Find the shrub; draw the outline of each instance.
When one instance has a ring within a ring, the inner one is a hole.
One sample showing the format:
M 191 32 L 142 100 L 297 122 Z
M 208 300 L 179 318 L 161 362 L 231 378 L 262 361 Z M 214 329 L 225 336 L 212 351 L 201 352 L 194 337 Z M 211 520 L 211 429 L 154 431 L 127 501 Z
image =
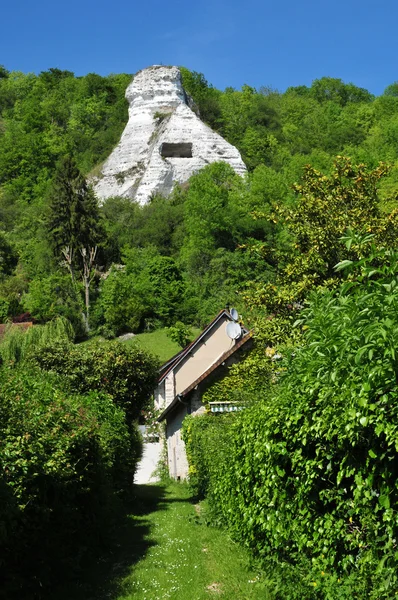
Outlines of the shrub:
M 155 387 L 158 365 L 158 359 L 136 346 L 128 346 L 116 341 L 109 341 L 85 345 L 76 345 L 61 343 L 49 345 L 38 350 L 35 354 L 34 360 L 42 369 L 55 372 L 64 376 L 68 390 L 80 393 L 85 393 L 92 390 L 103 391 L 111 396 L 115 404 L 123 408 L 130 423 L 139 417 L 140 412 L 147 404 Z
M 207 414 L 198 416 L 189 416 L 184 419 L 183 426 L 183 439 L 185 444 L 189 466 L 189 484 L 194 495 L 200 498 L 207 496 L 212 496 L 212 487 L 219 477 L 230 452 L 230 431 L 232 424 L 236 418 L 236 412 L 222 415 Z
M 396 434 L 398 426 L 398 358 L 396 351 L 398 344 L 398 253 L 372 249 L 368 258 L 357 262 L 343 261 L 338 268 L 347 268 L 352 271 L 348 281 L 337 291 L 314 294 L 308 308 L 303 311 L 301 322 L 306 344 L 287 362 L 287 374 L 273 390 L 263 391 L 261 400 L 238 415 L 227 430 L 228 453 L 222 449 L 218 463 L 215 442 L 217 436 L 207 424 L 201 432 L 194 432 L 193 419 L 188 424 L 188 433 L 200 442 L 193 452 L 188 438 L 187 444 L 192 463 L 200 480 L 197 486 L 209 491 L 213 506 L 227 523 L 234 537 L 254 549 L 273 578 L 280 597 L 298 598 L 391 598 L 398 589 L 396 543 L 398 532 L 395 510 L 398 500 L 398 448 Z
M 77 337 L 82 337 L 84 329 L 82 318 L 82 306 L 77 288 L 73 284 L 69 276 L 57 274 L 54 274 L 48 277 L 39 279 L 35 279 L 30 283 L 28 292 L 23 294 L 22 301 L 25 308 L 32 314 L 34 318 L 41 322 L 53 320 L 58 317 L 62 317 L 69 320 L 72 324 Z
M 175 342 L 181 347 L 184 348 L 189 342 L 192 336 L 192 332 L 191 328 L 180 321 L 178 321 L 171 327 L 167 328 L 167 334 L 170 339 Z
M 100 296 L 95 306 L 93 314 L 93 318 L 102 334 L 104 329 L 107 332 L 106 337 L 113 337 L 127 331 L 136 331 L 139 327 L 143 317 L 145 308 L 143 304 L 144 300 L 136 291 L 134 278 L 129 276 L 124 270 L 119 270 L 113 266 L 108 277 L 102 282 Z
M 63 343 L 68 343 L 74 338 L 74 332 L 69 320 L 59 317 L 42 326 L 37 325 L 25 330 L 12 324 L 9 325 L 0 344 L 0 353 L 3 360 L 10 364 L 16 364 L 35 353 L 42 347 L 54 342 Z
M 0 323 L 4 323 L 7 321 L 9 313 L 10 303 L 5 299 L 0 297 Z
M 124 412 L 114 404 L 109 396 L 96 392 L 83 396 L 67 394 L 61 390 L 58 377 L 27 369 L 26 364 L 24 370 L 3 368 L 0 373 L 0 542 L 3 559 L 0 564 L 4 568 L 8 581 L 18 565 L 25 564 L 24 571 L 17 576 L 18 586 L 22 585 L 23 577 L 32 572 L 32 580 L 48 583 L 57 572 L 65 569 L 65 560 L 71 566 L 74 558 L 99 540 L 98 534 L 103 528 L 103 524 L 111 515 L 112 500 L 111 491 L 118 491 L 125 485 L 127 476 L 132 482 L 136 463 L 139 457 L 138 434 L 134 437 L 126 424 Z

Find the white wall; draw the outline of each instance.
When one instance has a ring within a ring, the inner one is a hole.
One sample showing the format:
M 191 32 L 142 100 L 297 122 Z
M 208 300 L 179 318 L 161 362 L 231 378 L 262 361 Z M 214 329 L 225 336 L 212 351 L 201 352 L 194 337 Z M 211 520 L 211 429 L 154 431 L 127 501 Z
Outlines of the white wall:
M 235 342 L 229 338 L 226 332 L 227 324 L 231 321 L 224 315 L 220 320 L 208 333 L 188 355 L 174 370 L 175 378 L 175 394 L 181 393 L 194 381 L 198 378 L 215 362 L 226 352 L 234 346 Z

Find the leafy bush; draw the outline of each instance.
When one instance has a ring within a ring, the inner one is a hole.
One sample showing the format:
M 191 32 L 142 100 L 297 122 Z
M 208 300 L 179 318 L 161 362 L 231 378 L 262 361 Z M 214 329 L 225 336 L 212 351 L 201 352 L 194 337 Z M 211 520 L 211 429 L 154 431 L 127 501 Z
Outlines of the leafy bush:
M 10 323 L 0 343 L 0 354 L 3 360 L 14 365 L 36 352 L 42 347 L 54 342 L 63 343 L 69 343 L 74 336 L 74 332 L 70 323 L 67 319 L 59 317 L 43 326 L 34 326 L 26 330 L 22 330 L 21 328 Z
M 6 299 L 0 297 L 0 323 L 5 323 L 8 317 L 10 304 Z
M 100 297 L 95 307 L 93 316 L 101 334 L 106 334 L 106 337 L 113 337 L 127 331 L 136 331 L 138 330 L 144 314 L 143 298 L 135 291 L 135 282 L 134 278 L 128 276 L 126 272 L 113 267 L 105 280 L 101 285 L 101 292 Z
M 200 498 L 212 495 L 212 486 L 219 477 L 230 452 L 230 432 L 232 424 L 236 418 L 236 412 L 222 415 L 207 414 L 198 416 L 187 416 L 183 423 L 183 439 L 185 444 L 189 466 L 189 484 L 194 495 Z
M 167 328 L 167 334 L 170 339 L 178 344 L 183 349 L 189 342 L 192 336 L 192 332 L 191 328 L 180 321 L 178 321 L 171 327 Z
M 82 335 L 83 330 L 82 315 L 82 305 L 77 287 L 73 284 L 70 277 L 65 275 L 54 274 L 50 276 L 35 279 L 30 283 L 28 293 L 23 294 L 22 301 L 24 306 L 32 315 L 35 319 L 42 323 L 56 318 L 60 316 L 66 318 L 72 323 L 77 337 Z
M 120 491 L 126 484 L 126 478 L 132 480 L 136 463 L 140 455 L 137 432 L 133 434 L 126 424 L 124 412 L 112 402 L 111 398 L 103 393 L 93 392 L 85 396 L 66 394 L 61 390 L 59 377 L 27 369 L 25 364 L 24 370 L 3 368 L 0 373 L 0 523 L 1 568 L 5 570 L 3 582 L 9 582 L 4 588 L 9 591 L 10 578 L 21 561 L 26 566 L 17 579 L 17 586 L 23 585 L 23 575 L 32 574 L 32 581 L 47 583 L 68 565 L 96 540 L 105 520 L 110 518 L 112 503 L 111 491 Z M 34 597 L 34 591 L 29 589 L 29 597 Z
M 197 489 L 208 489 L 215 509 L 227 523 L 234 536 L 252 548 L 263 560 L 265 566 L 274 577 L 281 597 L 298 598 L 391 598 L 398 589 L 396 543 L 398 532 L 395 510 L 398 499 L 398 447 L 397 443 L 398 411 L 396 400 L 398 392 L 398 281 L 398 252 L 378 251 L 372 248 L 368 258 L 355 262 L 343 261 L 338 268 L 351 270 L 349 280 L 336 291 L 313 294 L 310 304 L 302 313 L 301 323 L 306 344 L 287 362 L 287 374 L 273 391 L 263 392 L 262 399 L 238 415 L 228 430 L 227 453 L 223 449 L 217 461 L 216 446 L 217 435 L 193 419 L 187 425 L 189 435 L 202 426 L 204 431 L 195 433 L 195 451 L 187 438 L 188 452 L 199 480 Z
M 101 284 L 100 295 L 95 307 L 93 316 L 99 330 L 103 334 L 104 330 L 115 335 L 128 331 L 136 331 L 142 327 L 144 321 L 155 320 L 162 324 L 168 324 L 174 320 L 181 304 L 184 288 L 181 276 L 174 260 L 166 256 L 160 256 L 154 248 L 128 250 L 123 258 L 125 265 L 113 266 L 106 278 Z
M 34 360 L 42 369 L 55 372 L 64 376 L 68 391 L 83 393 L 94 390 L 102 391 L 110 395 L 115 404 L 123 408 L 129 423 L 138 418 L 141 410 L 146 406 L 155 386 L 158 366 L 157 358 L 136 346 L 128 346 L 116 341 L 77 345 L 61 343 L 49 345 L 40 349 L 35 353 Z

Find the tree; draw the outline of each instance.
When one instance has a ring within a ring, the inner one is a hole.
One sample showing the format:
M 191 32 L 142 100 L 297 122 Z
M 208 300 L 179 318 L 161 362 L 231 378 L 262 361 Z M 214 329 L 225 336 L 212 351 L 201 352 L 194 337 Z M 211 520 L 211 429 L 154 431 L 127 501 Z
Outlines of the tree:
M 9 77 L 10 72 L 2 65 L 0 65 L 0 79 L 4 78 L 4 79 Z
M 70 157 L 64 157 L 58 164 L 49 196 L 49 209 L 48 224 L 51 244 L 56 258 L 61 257 L 62 250 L 68 247 L 70 252 L 73 256 L 72 268 L 81 270 L 83 266 L 81 248 L 93 248 L 101 242 L 104 236 L 97 200 L 93 191 L 79 170 L 74 159 Z
M 378 189 L 379 181 L 389 173 L 389 166 L 381 162 L 375 169 L 368 169 L 365 164 L 354 165 L 349 158 L 338 156 L 331 175 L 327 176 L 307 164 L 302 181 L 293 187 L 299 197 L 294 208 L 284 208 L 278 212 L 286 219 L 288 228 L 294 239 L 295 257 L 290 260 L 285 272 L 287 279 L 296 280 L 308 276 L 320 281 L 335 277 L 334 265 L 343 259 L 345 251 L 339 239 L 351 228 L 357 234 L 375 233 L 377 243 L 383 244 L 387 241 L 393 244 L 397 234 L 396 214 L 386 215 L 381 212 Z M 352 246 L 351 252 L 356 252 Z
M 396 80 L 395 82 L 391 84 L 384 90 L 383 95 L 388 96 L 398 97 L 398 83 Z
M 284 248 L 279 257 L 281 267 L 276 281 L 272 283 L 257 283 L 247 294 L 246 301 L 264 311 L 266 315 L 273 315 L 272 319 L 262 323 L 264 332 L 270 341 L 277 342 L 292 334 L 292 324 L 295 320 L 302 301 L 307 298 L 310 291 L 319 287 L 335 288 L 342 276 L 333 267 L 344 258 L 356 261 L 366 255 L 366 249 L 355 243 L 351 244 L 348 256 L 341 239 L 350 229 L 358 236 L 373 234 L 376 247 L 393 247 L 398 234 L 398 209 L 386 214 L 381 210 L 378 189 L 380 181 L 389 171 L 388 165 L 381 163 L 374 169 L 370 169 L 363 164 L 354 165 L 349 158 L 338 156 L 330 175 L 325 175 L 307 164 L 301 183 L 294 186 L 297 196 L 295 204 L 291 206 L 275 206 L 274 220 L 284 223 L 291 237 L 290 247 Z
M 50 194 L 49 215 L 48 223 L 52 246 L 56 257 L 63 258 L 61 264 L 68 269 L 74 286 L 76 282 L 76 271 L 81 278 L 84 287 L 85 303 L 85 312 L 83 316 L 87 333 L 89 329 L 89 310 L 90 300 L 89 291 L 93 276 L 97 246 L 104 236 L 97 200 L 91 187 L 88 186 L 72 158 L 66 157 L 59 163 Z
M 358 87 L 351 83 L 344 83 L 340 78 L 323 77 L 313 81 L 311 87 L 301 86 L 288 88 L 288 93 L 294 92 L 301 96 L 311 97 L 320 102 L 332 101 L 343 106 L 348 103 L 371 102 L 374 97 L 366 89 Z
M 219 99 L 221 95 L 221 92 L 208 83 L 203 74 L 180 67 L 181 75 L 184 88 L 193 99 L 199 110 L 201 119 L 210 125 L 214 129 L 219 129 L 221 121 L 221 111 Z
M 18 261 L 17 255 L 15 251 L 9 242 L 6 235 L 0 231 L 0 275 L 10 275 L 16 266 Z

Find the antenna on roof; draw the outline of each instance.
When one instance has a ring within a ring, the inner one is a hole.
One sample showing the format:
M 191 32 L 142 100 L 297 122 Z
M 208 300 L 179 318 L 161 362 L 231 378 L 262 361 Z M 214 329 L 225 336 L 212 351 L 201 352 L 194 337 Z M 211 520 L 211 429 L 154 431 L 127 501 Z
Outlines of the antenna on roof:
M 230 310 L 230 314 L 232 318 L 235 322 L 239 320 L 238 319 L 239 317 L 238 312 L 235 308 L 231 308 Z
M 233 340 L 235 340 L 241 337 L 242 331 L 241 326 L 236 321 L 232 321 L 227 324 L 226 330 L 228 337 L 229 337 Z

